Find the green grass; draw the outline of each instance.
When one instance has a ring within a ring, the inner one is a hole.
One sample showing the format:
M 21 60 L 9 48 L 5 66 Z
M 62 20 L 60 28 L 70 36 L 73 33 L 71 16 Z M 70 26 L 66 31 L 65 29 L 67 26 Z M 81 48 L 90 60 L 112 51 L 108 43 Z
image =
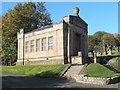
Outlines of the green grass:
M 118 50 L 112 50 L 112 53 L 118 55 L 120 55 L 120 51 L 119 53 Z
M 59 75 L 63 69 L 66 69 L 64 68 L 68 66 L 68 64 L 64 64 L 66 65 L 41 65 L 37 66 L 39 65 L 35 66 L 2 66 L 0 67 L 0 71 L 2 71 L 2 73 L 15 74 L 22 75 L 33 76 L 48 77 L 52 77 L 59 76 Z
M 100 64 L 96 63 L 92 63 L 88 65 L 84 71 L 84 72 L 87 76 L 94 77 L 100 77 L 104 78 L 111 77 L 118 76 L 118 74 L 112 71 Z
M 111 65 L 117 69 L 120 69 L 120 57 L 117 57 L 110 60 L 113 61 L 109 64 Z
M 100 56 L 116 56 L 120 55 L 120 51 L 119 53 L 118 50 L 112 50 L 112 55 L 108 55 L 107 53 L 107 55 L 103 53 L 102 55 L 97 55 Z M 93 57 L 91 53 L 88 53 L 89 58 L 90 57 Z

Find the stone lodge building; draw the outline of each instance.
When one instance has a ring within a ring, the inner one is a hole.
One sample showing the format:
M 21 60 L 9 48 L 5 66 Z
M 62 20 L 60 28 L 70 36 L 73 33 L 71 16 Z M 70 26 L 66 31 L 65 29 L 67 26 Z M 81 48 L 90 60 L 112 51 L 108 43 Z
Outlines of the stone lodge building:
M 79 9 L 76 7 L 73 12 L 74 12 L 74 15 L 70 15 L 63 17 L 63 20 L 59 22 L 51 24 L 41 28 L 38 28 L 32 31 L 24 33 L 24 29 L 19 30 L 21 31 L 17 33 L 18 43 L 18 58 L 16 64 L 17 65 L 32 65 L 49 64 L 64 64 L 69 63 L 73 64 L 76 63 L 80 64 L 84 64 L 85 60 L 85 57 L 86 59 L 88 55 L 87 44 L 87 32 L 88 34 L 87 28 L 87 24 L 83 19 L 82 20 L 78 14 L 79 13 Z

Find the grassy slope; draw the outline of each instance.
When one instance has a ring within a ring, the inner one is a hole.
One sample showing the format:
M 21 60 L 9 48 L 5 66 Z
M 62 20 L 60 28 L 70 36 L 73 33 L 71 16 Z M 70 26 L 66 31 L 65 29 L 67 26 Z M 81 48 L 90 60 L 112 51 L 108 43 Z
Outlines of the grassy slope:
M 118 75 L 118 74 L 110 70 L 102 65 L 101 65 L 97 63 L 96 64 L 92 63 L 93 64 L 88 65 L 85 70 L 84 72 L 87 76 L 94 77 L 105 77 L 103 78 L 109 77 L 113 77 Z
M 111 63 L 112 66 L 118 69 L 120 69 L 120 57 L 115 58 L 117 59 L 115 62 Z
M 117 61 L 112 64 L 115 68 L 120 69 L 120 60 Z
M 4 73 L 9 73 L 13 74 L 26 75 L 30 76 L 33 75 L 46 76 L 46 78 L 48 76 L 49 78 L 49 74 L 53 76 L 55 76 L 59 75 L 62 70 L 66 67 L 68 66 L 68 64 L 66 65 L 46 65 L 32 66 L 4 66 L 0 67 L 0 71 L 2 71 Z M 47 76 L 46 75 L 47 73 Z

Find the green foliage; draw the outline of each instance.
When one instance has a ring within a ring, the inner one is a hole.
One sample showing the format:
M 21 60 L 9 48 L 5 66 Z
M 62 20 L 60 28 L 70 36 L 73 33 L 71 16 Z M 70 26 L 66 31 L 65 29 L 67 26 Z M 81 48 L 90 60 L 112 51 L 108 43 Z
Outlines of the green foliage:
M 103 35 L 108 34 L 107 32 L 101 31 L 97 31 L 96 34 L 95 32 L 93 36 L 100 40 L 102 39 Z
M 62 71 L 65 69 L 66 66 L 67 68 L 68 64 L 64 64 L 66 65 L 41 65 L 37 66 L 39 65 L 35 66 L 2 66 L 0 67 L 0 71 L 2 71 L 2 73 L 7 73 L 10 74 L 8 73 L 13 74 L 23 75 L 32 76 L 47 77 L 49 77 L 58 76 L 61 72 Z
M 114 45 L 115 43 L 115 39 L 113 35 L 114 34 L 106 34 L 101 38 L 104 40 L 104 44 L 105 43 L 110 46 L 110 45 Z
M 118 48 L 118 53 L 120 50 L 119 51 L 120 41 L 120 35 L 118 34 L 112 34 L 105 32 L 101 31 L 97 31 L 95 34 L 91 35 L 88 36 L 88 47 L 89 51 L 93 51 L 94 50 L 96 52 L 98 52 L 102 54 L 104 51 L 107 55 L 109 50 L 110 50 L 112 55 L 113 46 L 117 46 Z
M 94 52 L 95 52 L 98 53 L 96 52 L 102 53 L 103 51 L 103 49 L 101 45 L 98 45 L 94 47 Z
M 104 38 L 103 40 L 103 36 L 109 35 L 111 34 L 103 31 L 97 31 L 93 36 L 99 40 L 99 41 L 97 45 L 94 49 L 96 52 L 103 52 L 104 50 L 103 49 L 106 49 L 105 42 L 103 42 Z M 104 48 L 103 47 L 104 45 Z M 106 52 L 107 52 L 107 51 L 106 50 Z
M 119 47 L 120 47 L 120 34 L 114 34 L 115 41 L 115 45 Z
M 118 76 L 118 74 L 112 71 L 100 64 L 96 63 L 97 64 L 93 63 L 91 64 L 90 64 L 86 67 L 85 71 L 84 71 L 87 76 L 94 77 L 104 77 L 102 78 L 111 77 Z
M 11 65 L 9 64 L 12 63 L 16 61 L 17 53 L 17 32 L 22 28 L 24 28 L 26 33 L 27 32 L 33 30 L 36 28 L 51 24 L 50 14 L 47 11 L 44 5 L 44 3 L 40 2 L 36 3 L 30 2 L 28 2 L 23 4 L 19 3 L 14 7 L 14 9 L 10 10 L 12 9 L 8 10 L 8 12 L 3 16 L 2 17 L 2 31 L 3 29 L 2 38 L 2 51 L 1 55 L 3 62 L 3 64 Z
M 97 44 L 101 41 L 95 37 L 91 35 L 89 35 L 88 38 L 88 45 L 90 46 L 94 46 L 99 45 Z
M 92 35 L 89 35 L 88 38 L 88 47 L 89 51 L 92 51 L 97 49 L 98 47 L 96 46 L 100 46 L 100 43 L 101 41 Z

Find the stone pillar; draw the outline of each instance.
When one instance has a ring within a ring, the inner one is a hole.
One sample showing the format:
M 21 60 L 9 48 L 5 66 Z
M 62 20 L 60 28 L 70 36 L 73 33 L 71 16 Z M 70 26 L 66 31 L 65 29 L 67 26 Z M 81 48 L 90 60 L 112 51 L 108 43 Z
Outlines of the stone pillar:
M 24 29 L 20 29 L 20 32 L 17 33 L 18 45 L 18 56 L 17 54 L 18 61 L 16 62 L 19 62 L 19 60 L 23 60 L 23 66 L 24 64 Z
M 85 45 L 84 43 L 85 47 L 85 58 L 89 57 L 88 56 L 88 50 L 87 37 L 88 31 L 88 27 L 86 25 L 86 32 L 84 32 L 84 41 Z
M 17 56 L 17 60 L 21 59 L 20 58 L 20 42 L 19 37 L 20 33 L 18 31 L 17 33 L 17 37 L 18 43 Z
M 82 57 L 82 52 L 80 51 L 79 50 L 78 55 L 80 59 L 80 61 L 78 63 L 80 62 L 80 64 L 84 64 L 84 60 L 83 62 L 84 59 Z
M 87 31 L 83 33 L 81 37 L 82 39 L 81 43 L 82 41 L 82 45 L 80 46 L 84 46 L 82 48 L 82 51 L 83 63 L 87 61 L 84 60 L 86 60 L 88 56 L 88 52 L 87 39 Z
M 68 49 L 67 47 L 68 51 L 68 57 L 67 55 L 68 59 L 68 62 L 71 63 L 71 52 L 70 54 L 71 50 L 70 52 L 71 48 L 70 50 L 71 45 L 70 47 L 70 42 L 71 32 L 70 34 L 71 30 L 70 32 L 70 27 L 68 27 L 68 43 L 67 41 L 68 45 Z
M 83 65 L 85 61 L 84 61 L 86 57 L 86 44 L 85 35 L 83 33 L 81 36 L 81 41 L 82 39 L 81 44 L 83 45 L 80 45 L 84 47 L 81 47 L 82 53 L 82 59 Z
M 88 38 L 88 29 L 87 29 L 87 32 L 86 32 L 86 56 L 88 58 L 88 43 L 87 43 L 88 41 L 87 39 Z M 87 27 L 88 28 L 88 27 Z

